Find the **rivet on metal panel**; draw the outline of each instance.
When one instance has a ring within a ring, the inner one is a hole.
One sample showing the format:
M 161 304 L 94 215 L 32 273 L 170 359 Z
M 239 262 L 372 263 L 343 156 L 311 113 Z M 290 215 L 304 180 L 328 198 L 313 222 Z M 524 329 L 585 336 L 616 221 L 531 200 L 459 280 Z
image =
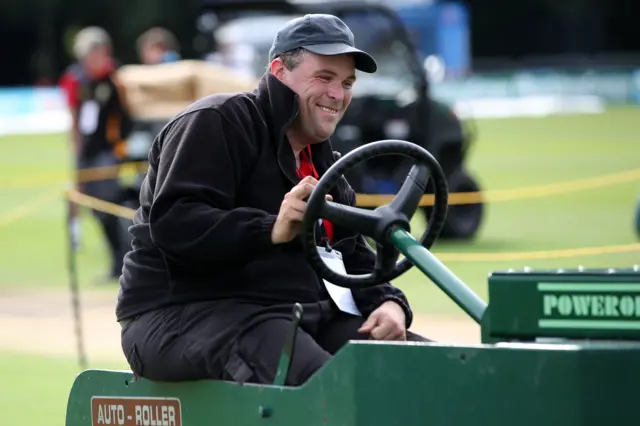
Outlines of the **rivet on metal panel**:
M 259 413 L 260 417 L 264 418 L 268 418 L 271 417 L 272 413 L 272 411 L 270 407 L 260 406 L 259 409 Z

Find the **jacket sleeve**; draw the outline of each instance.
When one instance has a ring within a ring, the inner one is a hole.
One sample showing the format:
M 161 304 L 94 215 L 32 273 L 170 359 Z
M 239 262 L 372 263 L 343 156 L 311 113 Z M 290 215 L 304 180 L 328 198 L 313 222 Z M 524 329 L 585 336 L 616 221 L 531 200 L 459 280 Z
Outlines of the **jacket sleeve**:
M 255 208 L 235 206 L 238 185 L 243 169 L 241 154 L 250 156 L 247 139 L 231 126 L 223 126 L 220 114 L 216 110 L 205 109 L 188 113 L 180 117 L 169 127 L 163 130 L 164 139 L 155 165 L 157 177 L 149 217 L 149 224 L 152 239 L 165 256 L 182 265 L 195 268 L 215 262 L 237 261 L 250 254 L 262 251 L 272 246 L 271 230 L 277 216 Z
M 408 301 L 405 295 L 401 290 L 389 283 L 385 283 L 376 286 L 359 289 L 353 289 L 352 293 L 356 304 L 361 313 L 366 317 L 384 302 L 389 301 L 393 301 L 400 305 L 405 313 L 407 329 L 412 325 L 413 315 Z M 343 253 L 343 260 L 347 273 L 352 274 L 361 274 L 370 273 L 374 268 L 375 264 L 376 254 L 368 243 L 364 236 L 352 234 L 348 236 L 341 236 L 340 247 L 335 247 Z M 355 206 L 355 192 L 347 185 L 347 197 L 351 206 Z

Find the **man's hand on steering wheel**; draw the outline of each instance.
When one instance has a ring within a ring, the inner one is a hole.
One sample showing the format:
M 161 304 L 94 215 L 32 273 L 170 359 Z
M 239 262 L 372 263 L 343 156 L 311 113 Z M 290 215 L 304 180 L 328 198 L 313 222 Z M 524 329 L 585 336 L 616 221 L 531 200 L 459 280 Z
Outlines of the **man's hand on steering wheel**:
M 286 194 L 281 204 L 279 213 L 271 233 L 271 239 L 274 244 L 286 243 L 291 241 L 300 233 L 302 221 L 305 213 L 307 204 L 306 200 L 319 182 L 312 176 L 308 176 L 303 179 Z M 332 196 L 327 194 L 326 199 L 330 201 L 333 200 Z

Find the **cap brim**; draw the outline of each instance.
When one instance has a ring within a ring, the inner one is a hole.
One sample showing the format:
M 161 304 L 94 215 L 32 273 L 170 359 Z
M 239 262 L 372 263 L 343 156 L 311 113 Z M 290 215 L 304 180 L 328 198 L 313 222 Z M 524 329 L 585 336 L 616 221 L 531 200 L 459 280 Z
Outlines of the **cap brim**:
M 302 46 L 306 49 L 314 53 L 321 55 L 327 55 L 329 56 L 343 54 L 353 54 L 355 59 L 355 68 L 366 73 L 375 73 L 377 70 L 377 64 L 373 57 L 367 53 L 349 45 L 341 43 L 333 43 L 329 44 L 319 44 Z

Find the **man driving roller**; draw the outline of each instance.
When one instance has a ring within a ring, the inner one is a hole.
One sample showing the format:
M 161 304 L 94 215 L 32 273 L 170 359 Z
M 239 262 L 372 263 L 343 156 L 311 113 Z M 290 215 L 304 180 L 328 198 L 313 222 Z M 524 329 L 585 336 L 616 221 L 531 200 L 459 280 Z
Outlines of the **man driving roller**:
M 299 236 L 306 201 L 321 176 L 335 161 L 329 139 L 349 104 L 357 70 L 373 74 L 378 67 L 371 56 L 355 47 L 353 33 L 336 16 L 315 14 L 293 19 L 281 28 L 273 41 L 268 68 L 253 93 L 214 94 L 198 101 L 179 114 L 156 136 L 149 155 L 149 170 L 141 190 L 140 203 L 130 230 L 134 238 L 132 249 L 126 256 L 116 314 L 122 326 L 122 348 L 134 373 L 152 380 L 176 381 L 208 378 L 257 383 L 271 383 L 276 375 L 279 357 L 291 328 L 293 303 L 301 303 L 305 311 L 294 344 L 294 353 L 286 380 L 287 385 L 301 385 L 350 339 L 361 339 L 425 341 L 422 337 L 408 331 L 413 316 L 405 295 L 390 283 L 344 293 L 322 280 L 305 259 Z M 317 244 L 324 238 L 341 254 L 347 274 L 371 273 L 376 257 L 362 236 L 323 220 Z M 355 193 L 343 178 L 329 194 L 336 203 L 355 205 Z

